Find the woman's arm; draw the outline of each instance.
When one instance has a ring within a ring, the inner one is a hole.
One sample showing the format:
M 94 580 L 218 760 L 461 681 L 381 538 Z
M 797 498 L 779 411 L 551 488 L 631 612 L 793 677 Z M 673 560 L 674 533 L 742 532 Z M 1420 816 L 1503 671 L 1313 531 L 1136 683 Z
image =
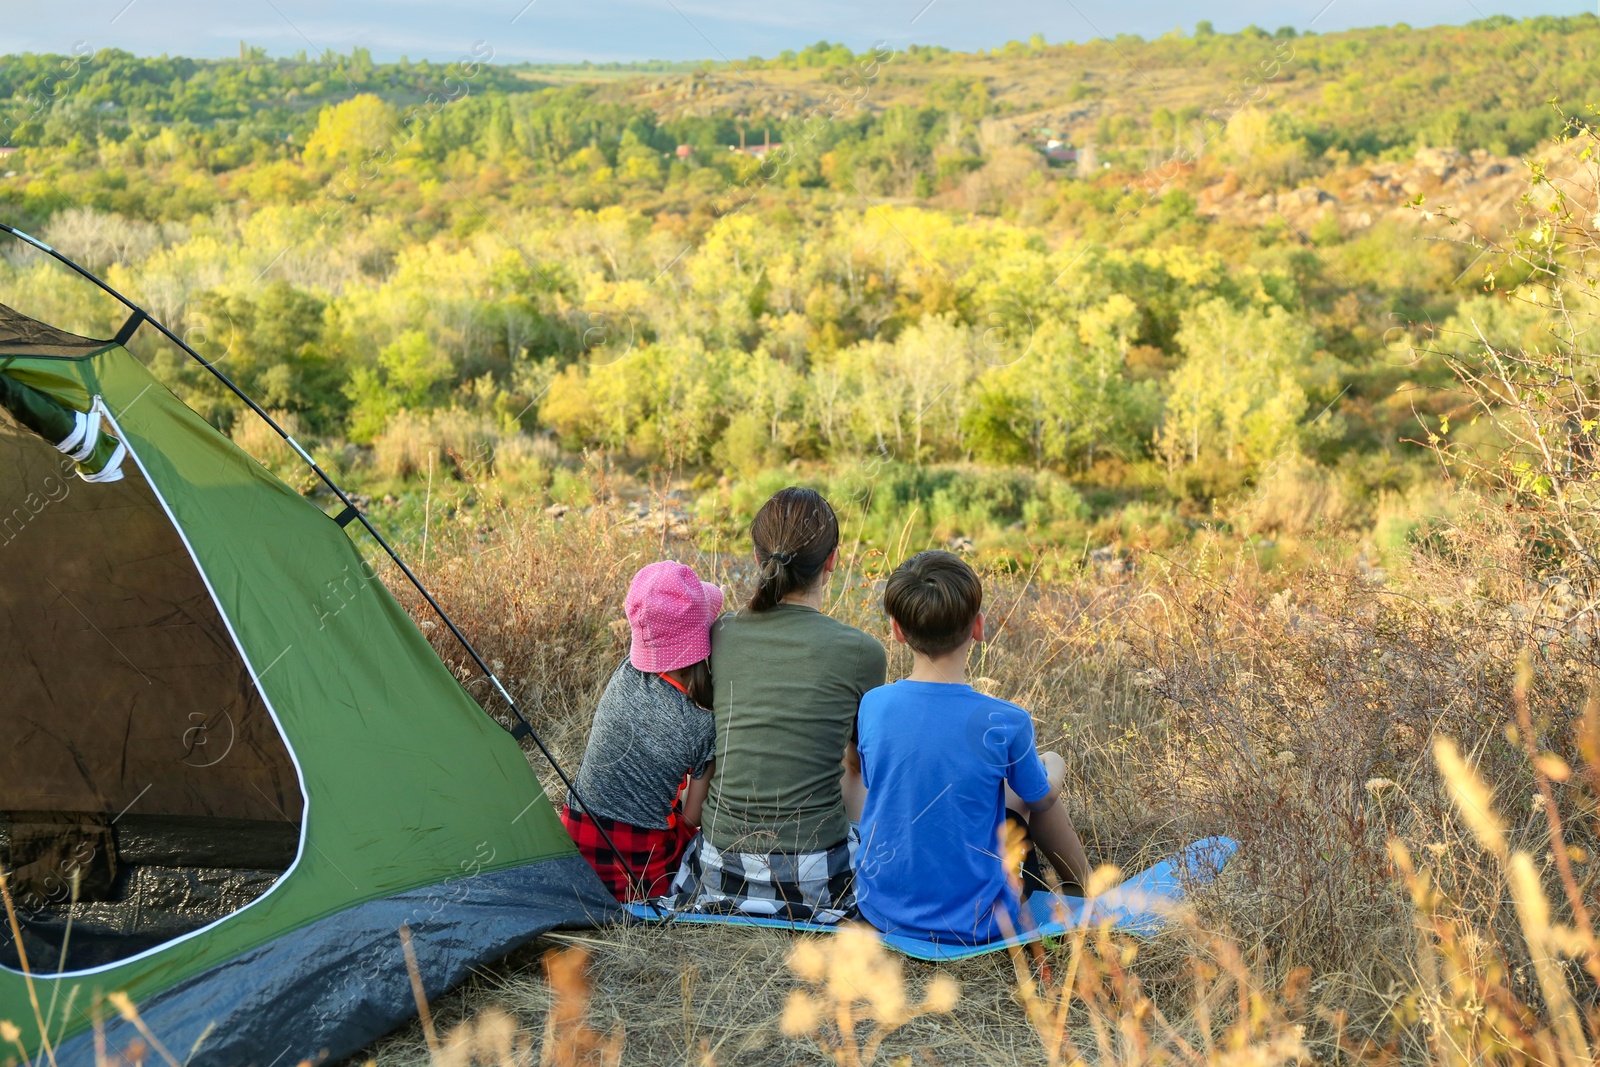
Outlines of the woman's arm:
M 683 820 L 689 826 L 698 829 L 701 823 L 703 805 L 708 793 L 711 780 L 715 770 L 715 760 L 707 762 L 705 772 L 698 778 L 691 778 L 683 795 Z
M 854 741 L 849 741 L 846 746 L 842 761 L 844 772 L 841 778 L 841 790 L 848 820 L 854 823 L 860 822 L 867 790 L 862 774 L 860 757 L 857 745 Z

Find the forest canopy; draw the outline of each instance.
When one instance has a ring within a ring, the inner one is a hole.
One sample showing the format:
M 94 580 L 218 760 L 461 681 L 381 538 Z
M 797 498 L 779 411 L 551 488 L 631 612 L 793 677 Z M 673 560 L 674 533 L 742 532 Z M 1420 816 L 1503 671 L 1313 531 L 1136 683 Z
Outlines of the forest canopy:
M 1050 45 L 1041 35 L 982 54 L 830 44 L 737 63 L 600 67 L 499 64 L 486 44 L 451 62 L 374 62 L 368 54 L 274 57 L 242 44 L 238 59 L 148 58 L 121 52 L 11 56 L 0 67 L 1 217 L 47 239 L 194 336 L 247 389 L 318 442 L 330 464 L 397 487 L 438 460 L 466 480 L 473 466 L 559 497 L 563 465 L 585 452 L 731 489 L 797 463 L 824 480 L 893 469 L 911 496 L 944 492 L 939 530 L 1001 542 L 1044 529 L 1057 535 L 1146 513 L 1167 531 L 1202 522 L 1376 522 L 1385 502 L 1414 491 L 1421 459 L 1403 440 L 1449 404 L 1438 369 L 1395 355 L 1478 323 L 1509 337 L 1537 337 L 1541 316 L 1486 282 L 1472 251 L 1406 204 L 1445 191 L 1485 219 L 1503 220 L 1520 164 L 1568 121 L 1552 97 L 1577 96 L 1600 75 L 1600 19 L 1587 15 L 1324 34 L 1175 32 L 1156 39 Z M 3 299 L 34 315 L 94 334 L 115 330 L 114 309 L 19 247 L 0 266 Z M 233 427 L 231 401 L 205 374 L 140 339 L 141 351 L 218 426 Z M 1316 517 L 1247 519 L 1240 510 L 1290 468 L 1314 488 Z

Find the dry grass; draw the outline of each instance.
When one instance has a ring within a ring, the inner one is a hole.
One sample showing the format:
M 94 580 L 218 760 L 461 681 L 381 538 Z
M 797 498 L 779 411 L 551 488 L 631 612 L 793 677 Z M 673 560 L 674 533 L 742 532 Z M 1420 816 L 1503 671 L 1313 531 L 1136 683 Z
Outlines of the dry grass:
M 1068 758 L 1070 806 L 1095 861 L 1133 870 L 1202 834 L 1227 833 L 1243 845 L 1224 877 L 1196 897 L 1192 916 L 1146 944 L 1092 930 L 1031 953 L 933 965 L 855 961 L 860 1001 L 796 1016 L 795 990 L 819 991 L 819 965 L 782 932 L 748 929 L 618 927 L 545 940 L 481 973 L 432 1007 L 433 1050 L 418 1023 L 368 1050 L 377 1064 L 805 1064 L 1279 1063 L 1312 1059 L 1443 1064 L 1590 1064 L 1600 963 L 1589 927 L 1600 789 L 1600 707 L 1589 696 L 1598 675 L 1589 623 L 1593 576 L 1528 534 L 1529 510 L 1461 507 L 1456 523 L 1423 528 L 1382 580 L 1332 554 L 1290 574 L 1264 571 L 1246 544 L 1201 539 L 1181 557 L 1145 554 L 1117 575 L 1092 569 L 1042 586 L 1030 573 L 986 575 L 994 637 L 973 663 L 977 685 L 1033 709 L 1042 741 Z M 576 766 L 598 690 L 626 649 L 620 602 L 631 572 L 657 557 L 676 556 L 741 592 L 743 556 L 707 552 L 619 504 L 602 480 L 592 509 L 561 514 L 491 506 L 431 529 L 424 576 L 510 685 L 562 762 Z M 849 559 L 832 589 L 831 612 L 880 635 L 879 558 Z M 502 715 L 436 624 L 435 645 L 490 709 Z M 916 1015 L 892 1007 L 948 998 L 940 976 L 961 986 L 951 1009 Z M 851 941 L 834 937 L 805 952 L 844 952 Z M 908 667 L 894 649 L 891 672 Z
M 998 955 L 951 965 L 906 964 L 911 991 L 945 973 L 964 991 L 952 1011 L 913 1018 L 886 1036 L 876 1062 L 966 1064 L 1067 1062 L 1037 1032 L 1041 989 L 1070 1001 L 1063 1032 L 1085 1058 L 1194 1062 L 1224 1059 L 1230 1028 L 1249 1023 L 1229 1052 L 1264 1063 L 1299 1057 L 1439 1060 L 1438 1024 L 1478 985 L 1434 994 L 1433 1023 L 1421 1009 L 1428 959 L 1454 954 L 1536 1025 L 1545 1007 L 1507 866 L 1471 832 L 1434 764 L 1434 742 L 1452 737 L 1500 799 L 1509 849 L 1540 857 L 1550 849 L 1551 827 L 1531 801 L 1537 775 L 1514 731 L 1520 713 L 1537 735 L 1537 751 L 1583 766 L 1575 730 L 1595 671 L 1585 632 L 1529 568 L 1519 520 L 1484 509 L 1471 521 L 1421 535 L 1383 581 L 1331 556 L 1291 576 L 1263 571 L 1245 545 L 1201 541 L 1184 559 L 1147 555 L 1125 574 L 1091 572 L 1043 588 L 1028 574 L 986 575 L 994 637 L 973 663 L 979 686 L 1032 709 L 1042 742 L 1068 758 L 1070 803 L 1094 861 L 1136 870 L 1194 837 L 1224 832 L 1243 844 L 1223 880 L 1197 897 L 1194 921 L 1133 950 L 1124 940 L 1059 945 L 1028 961 Z M 682 559 L 741 592 L 741 557 L 709 553 L 631 518 L 599 486 L 594 509 L 554 516 L 500 509 L 477 526 L 434 536 L 427 578 L 537 711 L 533 719 L 565 763 L 576 765 L 598 689 L 626 649 L 620 599 L 633 569 L 663 555 Z M 589 1020 L 598 1033 L 623 1035 L 626 1063 L 799 1064 L 838 1056 L 780 1029 L 789 994 L 800 984 L 784 963 L 795 939 L 769 930 L 609 928 L 575 940 L 591 953 Z M 553 992 L 534 965 L 542 947 L 494 968 L 437 1007 L 442 1029 L 498 1004 L 540 1045 Z M 878 559 L 849 561 L 831 592 L 831 612 L 880 634 Z M 1568 810 L 1567 838 L 1584 857 L 1595 850 L 1591 791 L 1561 787 L 1554 804 Z M 383 1065 L 426 1060 L 418 1033 L 404 1033 L 370 1050 Z M 1593 896 L 1594 876 L 1575 863 L 1578 894 Z M 1577 982 L 1579 1004 L 1592 1005 L 1594 985 Z M 1573 911 L 1557 894 L 1553 924 Z M 1105 1048 L 1097 1017 L 1119 1035 Z M 891 649 L 891 674 L 908 667 Z
M 547 948 L 577 943 L 590 953 L 591 1024 L 596 1030 L 626 1035 L 626 1064 L 700 1064 L 708 1059 L 721 1066 L 817 1064 L 817 1046 L 810 1039 L 784 1036 L 778 1025 L 796 981 L 785 960 L 796 939 L 778 930 L 638 927 L 605 929 L 577 939 L 551 938 L 504 963 L 435 1006 L 441 1028 L 459 1024 L 487 1003 L 511 1011 L 541 1044 L 555 995 L 535 963 Z M 938 967 L 907 961 L 908 983 L 919 991 L 935 973 L 948 973 L 961 983 L 964 994 L 955 1013 L 914 1020 L 888 1037 L 878 1060 L 917 1053 L 928 1063 L 986 1065 L 1046 1062 L 1011 997 L 1010 963 L 998 956 Z M 373 1059 L 400 1067 L 428 1062 L 419 1027 L 414 1026 L 369 1050 Z

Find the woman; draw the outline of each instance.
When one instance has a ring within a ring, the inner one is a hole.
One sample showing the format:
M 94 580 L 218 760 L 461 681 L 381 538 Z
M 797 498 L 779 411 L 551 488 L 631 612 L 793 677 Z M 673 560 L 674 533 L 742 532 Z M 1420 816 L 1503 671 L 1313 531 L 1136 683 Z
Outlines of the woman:
M 886 653 L 878 640 L 823 613 L 821 607 L 838 558 L 839 526 L 833 509 L 819 493 L 791 487 L 772 496 L 751 526 L 759 581 L 745 610 L 722 616 L 711 631 L 711 668 L 716 729 L 716 771 L 705 803 L 699 843 L 691 846 L 673 887 L 673 907 L 775 916 L 800 921 L 833 922 L 854 914 L 853 861 L 857 841 L 846 812 L 842 776 L 859 795 L 859 765 L 854 748 L 854 719 L 862 695 L 885 682 Z

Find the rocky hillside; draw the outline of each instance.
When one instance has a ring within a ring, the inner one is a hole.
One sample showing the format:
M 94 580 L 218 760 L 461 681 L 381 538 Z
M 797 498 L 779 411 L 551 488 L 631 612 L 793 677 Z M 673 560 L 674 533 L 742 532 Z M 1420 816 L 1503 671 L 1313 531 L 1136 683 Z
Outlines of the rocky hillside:
M 1244 225 L 1270 225 L 1281 220 L 1305 234 L 1331 219 L 1345 235 L 1360 231 L 1385 218 L 1416 218 L 1416 210 L 1407 206 L 1421 196 L 1430 210 L 1445 208 L 1483 229 L 1501 226 L 1515 219 L 1517 201 L 1527 190 L 1528 165 L 1521 157 L 1492 155 L 1487 151 L 1428 147 L 1403 162 L 1375 162 L 1337 169 L 1295 189 L 1273 192 L 1233 171 L 1197 190 L 1198 213 Z M 1557 180 L 1573 176 L 1560 171 Z

